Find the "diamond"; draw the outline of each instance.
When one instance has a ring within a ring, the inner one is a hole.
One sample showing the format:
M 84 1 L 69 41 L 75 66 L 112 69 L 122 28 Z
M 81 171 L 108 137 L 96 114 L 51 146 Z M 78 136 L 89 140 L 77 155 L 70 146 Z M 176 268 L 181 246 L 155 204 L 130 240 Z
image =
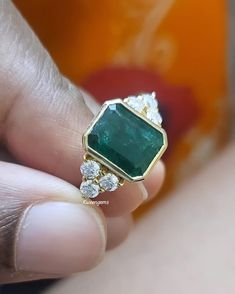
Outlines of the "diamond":
M 93 160 L 86 160 L 88 161 L 84 161 L 81 166 L 80 169 L 83 176 L 88 179 L 93 179 L 97 177 L 99 175 L 100 171 L 100 164 Z
M 162 121 L 162 118 L 159 112 L 155 110 L 153 110 L 149 109 L 151 110 L 147 111 L 146 117 L 154 123 L 158 125 L 161 125 Z
M 107 174 L 100 178 L 99 183 L 101 187 L 102 188 L 106 191 L 113 191 L 117 189 L 118 187 L 119 182 L 118 177 L 111 173 L 107 173 Z
M 145 104 L 143 100 L 142 100 L 140 96 L 129 96 L 125 101 L 129 106 L 135 110 L 140 113 L 142 112 L 145 106 Z
M 83 182 L 82 182 L 80 186 L 80 190 L 83 196 L 90 198 L 94 198 L 97 197 L 100 191 L 99 185 L 96 184 L 91 181 L 93 180 L 88 180 Z
M 158 107 L 158 103 L 155 97 L 155 93 L 154 92 L 151 94 L 142 94 L 141 96 L 145 104 L 148 108 L 156 108 Z

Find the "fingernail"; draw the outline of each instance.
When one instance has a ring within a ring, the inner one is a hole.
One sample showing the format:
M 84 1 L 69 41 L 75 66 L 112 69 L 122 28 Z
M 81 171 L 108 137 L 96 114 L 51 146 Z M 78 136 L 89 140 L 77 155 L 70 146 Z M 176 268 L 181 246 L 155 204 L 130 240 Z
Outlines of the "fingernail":
M 145 178 L 144 183 L 144 185 L 147 192 L 148 190 L 148 199 L 146 200 L 149 200 L 155 197 L 158 193 L 159 192 L 164 181 L 165 175 L 165 167 L 164 163 L 160 160 L 153 169 L 152 169 L 150 174 Z
M 148 197 L 148 192 L 144 184 L 142 183 L 144 182 L 137 182 L 137 184 L 141 193 L 143 200 L 144 202 Z
M 90 96 L 90 94 L 83 89 L 81 90 L 80 88 L 80 91 L 83 95 L 84 101 L 86 105 L 93 115 L 97 115 L 99 111 L 101 106 Z
M 93 208 L 87 207 L 80 204 L 75 204 L 63 202 L 46 202 L 30 207 L 25 213 L 20 223 L 17 235 L 15 247 L 15 265 L 17 270 L 38 273 L 64 275 L 89 269 L 97 263 L 104 253 L 106 243 L 105 238 L 105 231 L 101 221 Z

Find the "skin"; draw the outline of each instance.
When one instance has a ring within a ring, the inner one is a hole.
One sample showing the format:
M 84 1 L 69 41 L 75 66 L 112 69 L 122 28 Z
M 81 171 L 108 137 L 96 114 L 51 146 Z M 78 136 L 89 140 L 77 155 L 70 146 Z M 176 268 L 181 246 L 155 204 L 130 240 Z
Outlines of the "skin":
M 115 247 L 125 239 L 131 227 L 132 221 L 131 212 L 144 202 L 154 197 L 160 188 L 164 178 L 164 164 L 160 161 L 146 178 L 142 184 L 131 183 L 124 186 L 111 194 L 107 193 L 102 195 L 99 199 L 111 201 L 108 206 L 100 207 L 84 204 L 80 193 L 77 188 L 81 181 L 81 177 L 79 168 L 83 158 L 82 135 L 99 107 L 91 96 L 74 85 L 62 75 L 47 52 L 11 2 L 7 0 L 0 0 L 0 137 L 1 143 L 0 160 L 0 282 L 12 282 L 54 277 L 67 276 L 75 272 L 87 271 L 101 261 L 106 249 Z
M 138 294 L 147 293 L 152 294 L 156 293 L 167 294 L 172 293 L 189 294 L 231 294 L 235 293 L 235 256 L 234 252 L 235 244 L 235 232 L 234 228 L 235 218 L 234 176 L 235 172 L 235 141 L 213 161 L 197 174 L 185 182 L 177 190 L 173 191 L 162 201 L 140 222 L 136 226 L 128 241 L 121 247 L 109 254 L 104 262 L 90 273 L 86 273 L 81 276 L 76 275 L 59 283 L 45 293 L 50 294 L 74 293 L 75 289 L 77 293 L 111 293 L 115 294 L 124 293 L 133 293 Z

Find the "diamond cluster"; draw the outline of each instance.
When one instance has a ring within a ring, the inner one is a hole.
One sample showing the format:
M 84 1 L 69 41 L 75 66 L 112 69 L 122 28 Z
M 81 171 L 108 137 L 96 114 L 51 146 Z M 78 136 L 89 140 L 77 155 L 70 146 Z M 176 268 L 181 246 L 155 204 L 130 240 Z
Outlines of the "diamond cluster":
M 124 98 L 124 102 L 136 111 L 142 114 L 143 115 L 152 122 L 157 125 L 161 126 L 162 122 L 162 118 L 159 112 L 158 105 L 158 101 L 157 101 L 155 92 L 154 92 L 150 94 L 146 93 L 147 94 L 141 94 L 137 96 L 130 96 L 125 99 Z
M 92 159 L 85 159 L 80 168 L 81 172 L 83 176 L 83 181 L 80 186 L 80 190 L 82 194 L 84 197 L 93 198 L 97 197 L 101 192 L 108 191 L 113 191 L 117 189 L 120 184 L 120 180 L 117 176 L 110 172 L 105 172 L 102 167 L 101 164 L 96 161 Z

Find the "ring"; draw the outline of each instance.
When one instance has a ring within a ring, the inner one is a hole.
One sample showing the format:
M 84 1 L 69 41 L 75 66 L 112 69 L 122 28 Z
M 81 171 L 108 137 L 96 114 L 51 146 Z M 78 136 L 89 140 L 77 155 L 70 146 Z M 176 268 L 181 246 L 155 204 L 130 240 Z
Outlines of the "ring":
M 83 146 L 85 151 L 84 160 L 80 168 L 82 175 L 82 182 L 80 186 L 80 190 L 83 197 L 90 198 L 95 198 L 101 193 L 107 191 L 113 191 L 124 184 L 125 181 L 133 182 L 143 180 L 157 161 L 160 159 L 167 147 L 167 136 L 165 131 L 161 126 L 162 122 L 162 118 L 159 112 L 158 105 L 155 92 L 150 94 L 146 93 L 135 96 L 130 96 L 124 99 L 115 99 L 106 101 L 98 114 L 93 120 L 83 135 Z

